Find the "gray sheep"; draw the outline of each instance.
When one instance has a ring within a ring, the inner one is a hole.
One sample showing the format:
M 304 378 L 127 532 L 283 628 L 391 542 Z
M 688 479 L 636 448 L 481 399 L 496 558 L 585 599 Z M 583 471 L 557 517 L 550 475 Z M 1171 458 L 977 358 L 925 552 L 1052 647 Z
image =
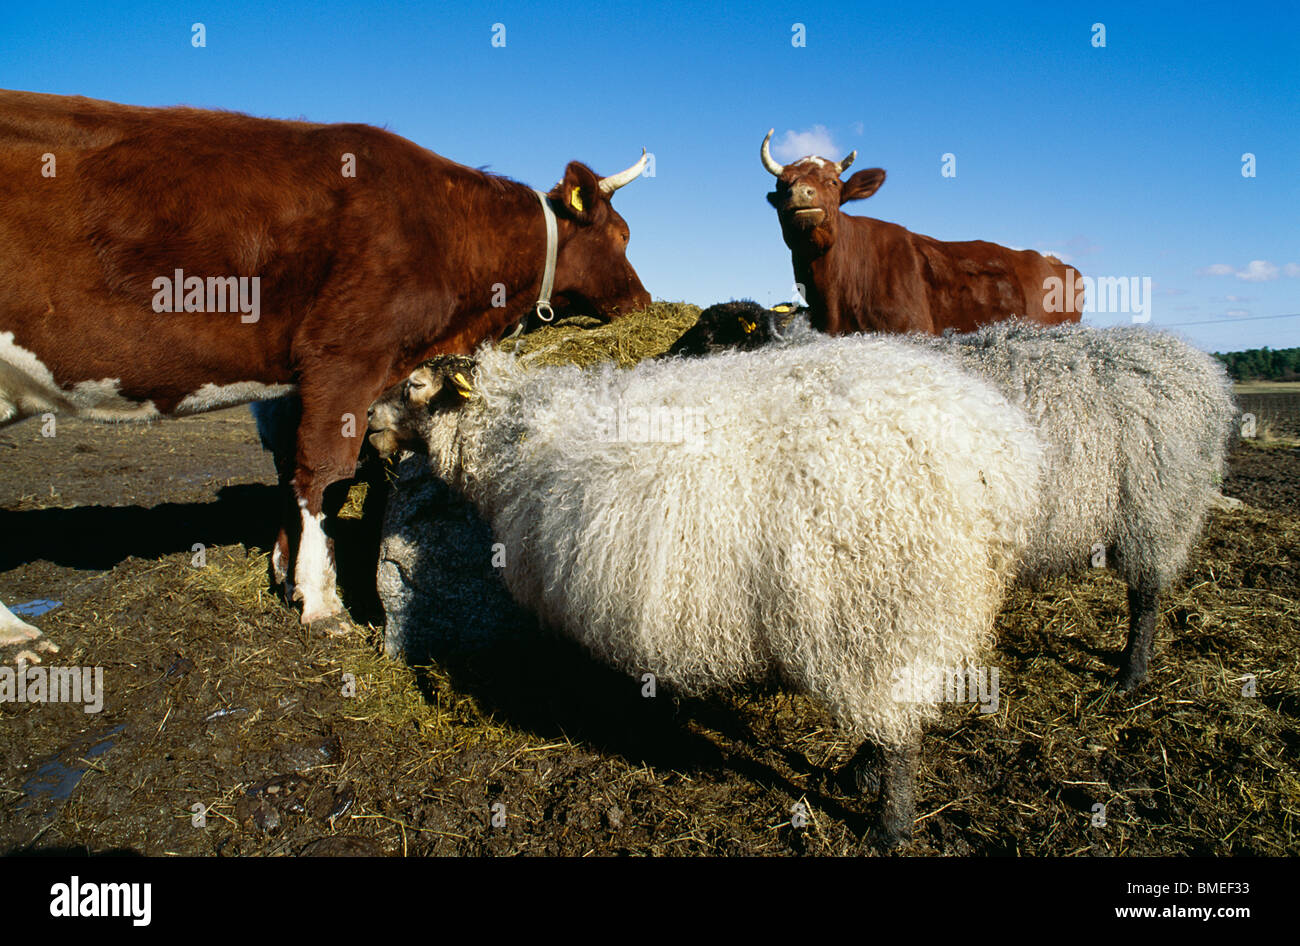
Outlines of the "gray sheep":
M 1171 335 L 1136 327 L 1094 328 L 1075 325 L 1044 327 L 1009 319 L 968 334 L 896 336 L 912 346 L 957 360 L 964 369 L 990 382 L 1025 413 L 1040 433 L 1047 455 L 1040 505 L 1019 575 L 1028 580 L 1065 574 L 1103 562 L 1112 566 L 1128 585 L 1130 631 L 1117 679 L 1123 692 L 1138 686 L 1147 674 L 1160 596 L 1178 576 L 1218 494 L 1235 407 L 1229 379 L 1217 360 Z M 792 326 L 775 345 L 815 344 L 820 335 L 804 323 Z M 755 302 L 747 316 L 732 303 L 727 315 L 765 325 L 769 318 Z

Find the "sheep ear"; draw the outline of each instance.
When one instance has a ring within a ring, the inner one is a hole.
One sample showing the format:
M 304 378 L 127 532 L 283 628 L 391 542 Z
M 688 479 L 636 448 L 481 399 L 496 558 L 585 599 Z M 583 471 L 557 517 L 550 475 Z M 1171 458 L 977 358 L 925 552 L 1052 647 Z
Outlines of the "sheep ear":
M 456 371 L 450 377 L 450 383 L 462 398 L 469 398 L 473 392 L 473 388 L 471 383 L 462 372 Z

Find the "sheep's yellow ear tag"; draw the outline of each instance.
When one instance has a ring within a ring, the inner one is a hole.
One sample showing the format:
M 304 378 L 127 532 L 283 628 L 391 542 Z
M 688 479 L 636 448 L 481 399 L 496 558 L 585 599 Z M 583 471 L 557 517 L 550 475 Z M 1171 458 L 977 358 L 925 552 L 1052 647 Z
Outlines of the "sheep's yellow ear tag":
M 779 304 L 773 307 L 772 311 L 780 313 L 787 313 L 791 311 L 793 307 L 787 304 Z
M 456 372 L 452 377 L 452 381 L 458 392 L 463 398 L 468 398 L 472 393 L 472 386 L 462 373 Z
M 740 322 L 741 326 L 746 335 L 754 332 L 757 324 L 741 317 Z
M 584 205 L 580 195 L 580 187 L 575 186 L 571 188 L 570 199 L 570 205 L 575 211 L 582 212 L 584 209 Z

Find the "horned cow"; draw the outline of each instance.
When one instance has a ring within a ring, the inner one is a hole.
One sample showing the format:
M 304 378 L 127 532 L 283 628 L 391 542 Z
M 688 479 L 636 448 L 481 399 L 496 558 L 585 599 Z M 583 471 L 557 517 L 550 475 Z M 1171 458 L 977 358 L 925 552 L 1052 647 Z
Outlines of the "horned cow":
M 784 240 L 791 252 L 796 283 L 803 287 L 813 327 L 831 334 L 862 331 L 941 333 L 950 328 L 964 332 L 1014 316 L 1048 324 L 1080 320 L 1073 296 L 1062 301 L 1061 311 L 1049 311 L 1047 280 L 1058 278 L 1065 287 L 1079 284 L 1079 272 L 1054 257 L 983 241 L 947 242 L 909 231 L 897 224 L 843 213 L 842 204 L 871 197 L 885 181 L 884 169 L 861 169 L 845 181 L 840 177 L 856 159 L 856 150 L 838 162 L 811 155 L 781 166 L 770 154 L 770 130 L 759 152 L 764 168 L 777 178 L 776 189 L 766 197 L 778 213 Z
M 282 471 L 302 533 L 294 562 L 287 529 L 275 543 L 277 578 L 292 579 L 304 622 L 336 622 L 342 612 L 322 520 L 323 490 L 354 472 L 370 402 L 436 352 L 468 352 L 539 307 L 609 316 L 649 304 L 650 298 L 625 256 L 629 228 L 609 202 L 613 193 L 640 174 L 647 158 L 605 179 L 575 160 L 549 193 L 460 165 L 375 126 L 274 120 L 189 108 L 142 108 L 83 98 L 2 90 L 0 97 L 0 425 L 56 410 L 109 421 L 178 416 L 295 393 L 302 413 Z M 0 646 L 20 645 L 28 659 L 39 659 L 38 631 L 0 605 Z

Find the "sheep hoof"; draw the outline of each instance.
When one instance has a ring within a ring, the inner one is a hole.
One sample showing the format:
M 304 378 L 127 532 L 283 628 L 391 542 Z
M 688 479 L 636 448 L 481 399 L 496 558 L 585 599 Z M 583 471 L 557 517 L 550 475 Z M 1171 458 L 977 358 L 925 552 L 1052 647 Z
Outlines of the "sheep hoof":
M 882 818 L 880 822 L 871 829 L 868 836 L 868 841 L 872 848 L 881 853 L 888 853 L 893 852 L 909 844 L 912 839 L 911 824 L 898 820 Z
M 1116 680 L 1116 692 L 1121 693 L 1128 693 L 1137 689 L 1145 679 L 1145 673 L 1123 671 Z

